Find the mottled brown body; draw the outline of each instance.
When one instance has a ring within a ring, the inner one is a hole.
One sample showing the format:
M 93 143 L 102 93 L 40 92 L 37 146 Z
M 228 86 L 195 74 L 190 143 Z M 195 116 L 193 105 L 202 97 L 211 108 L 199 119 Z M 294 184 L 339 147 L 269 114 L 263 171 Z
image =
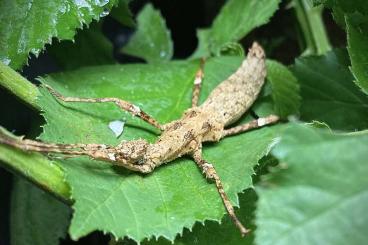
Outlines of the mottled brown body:
M 238 220 L 224 190 L 220 179 L 214 167 L 202 158 L 202 143 L 210 141 L 216 142 L 225 137 L 276 122 L 279 118 L 273 115 L 255 120 L 243 125 L 229 129 L 224 128 L 239 119 L 250 107 L 256 99 L 262 87 L 266 75 L 265 56 L 263 49 L 255 42 L 246 58 L 236 72 L 216 87 L 202 105 L 197 107 L 202 80 L 204 60 L 201 61 L 201 67 L 196 74 L 194 84 L 191 108 L 184 112 L 183 116 L 179 119 L 161 126 L 155 119 L 130 102 L 115 98 L 96 98 L 98 99 L 64 97 L 49 87 L 48 88 L 54 96 L 65 102 L 88 102 L 97 103 L 110 102 L 114 103 L 119 107 L 142 119 L 161 130 L 161 134 L 155 143 L 151 144 L 142 139 L 122 143 L 117 146 L 109 146 L 102 144 L 58 144 L 46 143 L 30 140 L 21 140 L 12 138 L 0 132 L 0 143 L 4 143 L 27 151 L 52 152 L 73 155 L 85 155 L 97 160 L 107 161 L 126 168 L 143 173 L 150 173 L 157 167 L 185 155 L 190 155 L 205 174 L 207 178 L 214 180 L 225 207 L 230 216 L 243 235 L 248 231 Z

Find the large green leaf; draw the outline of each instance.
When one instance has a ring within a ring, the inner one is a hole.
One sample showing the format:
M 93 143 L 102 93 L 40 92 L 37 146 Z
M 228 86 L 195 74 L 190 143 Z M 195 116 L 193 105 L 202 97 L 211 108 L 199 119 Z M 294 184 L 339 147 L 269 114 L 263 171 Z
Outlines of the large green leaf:
M 357 84 L 367 95 L 368 93 L 368 39 L 368 16 L 364 17 L 360 15 L 350 15 L 346 17 L 346 22 L 348 38 L 348 49 L 352 65 L 351 69 L 356 79 Z
M 199 54 L 205 56 L 209 55 L 211 52 L 217 54 L 219 53 L 222 46 L 230 42 L 236 42 L 246 35 L 253 29 L 268 22 L 271 17 L 277 9 L 279 4 L 280 0 L 228 0 L 215 19 L 212 26 L 208 32 L 199 31 L 199 50 L 196 51 L 196 58 Z M 201 41 L 208 41 L 208 44 L 202 44 Z M 204 48 L 208 48 L 207 52 L 204 52 Z
M 72 196 L 75 201 L 73 206 L 74 212 L 70 232 L 72 238 L 76 239 L 94 230 L 109 232 L 120 238 L 127 236 L 137 241 L 147 238 L 162 236 L 172 241 L 184 227 L 192 227 L 195 221 L 214 220 L 219 221 L 225 212 L 221 201 L 214 185 L 206 181 L 193 161 L 183 158 L 161 167 L 149 175 L 141 175 L 101 162 L 93 161 L 86 158 L 60 160 L 67 173 L 67 180 L 72 187 Z M 120 65 L 85 68 L 76 71 L 51 75 L 43 80 L 64 94 L 70 96 L 95 97 L 117 97 L 132 101 L 164 124 L 179 117 L 185 109 L 189 107 L 193 81 L 199 61 L 190 62 L 169 62 L 164 64 L 144 65 Z M 141 137 L 153 141 L 156 137 L 151 126 L 120 111 L 112 105 L 92 104 L 61 104 L 43 90 L 44 95 L 40 101 L 47 123 L 41 138 L 46 141 L 59 142 L 90 142 L 110 144 L 116 144 L 122 140 L 136 139 Z M 263 155 L 267 153 L 269 146 L 277 135 L 278 127 L 270 127 L 226 139 L 219 143 L 206 146 L 204 152 L 205 158 L 215 165 L 224 183 L 225 189 L 234 205 L 238 204 L 237 193 L 251 186 L 251 178 L 253 167 Z M 242 59 L 222 57 L 208 60 L 205 70 L 205 77 L 201 100 L 221 81 L 234 72 Z M 126 126 L 121 137 L 117 139 L 108 127 L 109 122 L 118 119 L 126 121 Z
M 296 60 L 296 64 L 291 68 L 300 83 L 302 100 L 301 109 L 301 119 L 308 121 L 315 120 L 325 122 L 334 129 L 350 130 L 363 129 L 368 127 L 368 99 L 366 95 L 362 93 L 353 81 L 353 77 L 349 70 L 349 64 L 348 57 L 344 49 L 327 53 L 325 56 L 300 58 Z
M 368 167 L 367 163 L 368 153 L 366 147 L 368 143 L 368 131 L 347 135 L 333 134 L 328 130 L 299 125 L 293 125 L 283 133 L 280 143 L 271 151 L 283 164 L 283 169 L 270 174 L 268 180 L 262 187 L 258 187 L 259 200 L 256 212 L 256 243 L 264 245 L 271 244 L 275 245 L 288 244 L 331 244 L 335 245 L 352 244 L 366 244 L 367 238 L 368 217 L 366 213 L 366 204 L 368 200 Z
M 167 61 L 172 58 L 173 52 L 173 46 L 169 30 L 167 29 L 165 21 L 158 10 L 154 10 L 153 6 L 151 4 L 147 4 L 139 14 L 137 18 L 138 25 L 137 30 L 131 38 L 126 46 L 123 47 L 122 51 L 128 54 L 145 59 L 148 63 L 163 62 Z
M 68 1 L 63 1 L 59 0 L 53 1 L 35 0 L 33 1 L 29 0 L 17 1 L 5 0 L 0 2 L 0 61 L 11 66 L 12 68 L 19 69 L 26 61 L 30 53 L 38 55 L 46 43 L 51 43 L 52 38 L 65 39 L 72 40 L 77 28 L 82 28 L 84 24 L 88 24 L 94 19 L 98 19 L 102 16 L 105 16 L 111 8 L 119 0 L 76 1 L 78 0 Z
M 23 245 L 27 244 L 48 245 L 59 244 L 59 239 L 66 236 L 70 218 L 70 208 L 66 205 L 57 200 L 49 194 L 39 189 L 33 185 L 20 178 L 15 178 L 12 194 L 10 219 L 11 237 L 11 245 Z
M 255 227 L 253 222 L 255 209 L 256 209 L 256 203 L 257 197 L 254 189 L 248 189 L 246 192 L 239 195 L 239 199 L 240 209 L 236 209 L 236 214 L 243 223 L 248 225 L 248 227 L 253 231 L 245 237 L 240 236 L 238 230 L 234 229 L 234 225 L 232 221 L 228 216 L 223 218 L 220 224 L 213 221 L 207 221 L 202 224 L 196 223 L 192 230 L 185 229 L 181 237 L 177 237 L 173 245 L 189 245 L 195 244 L 200 245 L 244 245 L 253 244 Z M 157 241 L 151 241 L 142 243 L 145 245 L 169 245 L 173 243 L 164 239 L 160 239 Z

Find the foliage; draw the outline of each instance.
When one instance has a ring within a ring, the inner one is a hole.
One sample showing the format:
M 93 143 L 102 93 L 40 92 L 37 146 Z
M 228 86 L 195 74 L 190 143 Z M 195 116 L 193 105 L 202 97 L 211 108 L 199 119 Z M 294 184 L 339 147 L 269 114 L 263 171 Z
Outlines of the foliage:
M 195 164 L 185 157 L 175 160 L 147 175 L 142 175 L 102 162 L 83 157 L 64 158 L 53 154 L 52 160 L 43 154 L 20 151 L 8 146 L 0 145 L 0 165 L 30 180 L 44 191 L 18 178 L 14 182 L 11 207 L 11 244 L 58 244 L 59 239 L 69 235 L 74 241 L 97 230 L 112 236 L 112 243 L 173 244 L 364 244 L 367 238 L 368 217 L 365 212 L 368 167 L 365 163 L 367 142 L 368 114 L 368 51 L 367 10 L 363 1 L 313 0 L 318 9 L 312 9 L 309 0 L 294 0 L 293 5 L 306 47 L 300 46 L 300 55 L 290 67 L 274 59 L 267 60 L 267 80 L 255 105 L 236 123 L 240 124 L 260 116 L 278 114 L 283 120 L 278 124 L 228 138 L 216 144 L 206 144 L 203 149 L 205 158 L 215 166 L 240 219 L 253 229 L 251 235 L 242 239 L 228 217 L 214 185 L 206 180 Z M 122 141 L 143 138 L 151 142 L 157 138 L 158 130 L 110 104 L 64 103 L 54 98 L 42 84 L 48 84 L 65 96 L 84 97 L 117 97 L 134 103 L 164 124 L 178 118 L 190 105 L 193 81 L 202 57 L 206 58 L 203 86 L 199 99 L 203 102 L 216 85 L 228 77 L 238 68 L 246 53 L 240 41 L 258 27 L 269 22 L 279 7 L 281 0 L 228 0 L 222 7 L 210 26 L 197 29 L 198 46 L 188 59 L 174 60 L 174 46 L 171 36 L 176 30 L 169 30 L 163 14 L 151 4 L 146 4 L 137 14 L 135 22 L 129 9 L 128 0 L 74 1 L 34 1 L 24 0 L 19 3 L 4 1 L 0 3 L 0 84 L 44 117 L 43 131 L 37 138 L 45 142 L 64 143 L 98 143 L 116 145 Z M 62 70 L 37 78 L 41 85 L 35 86 L 12 69 L 21 70 L 30 54 L 38 55 L 44 48 Z M 347 49 L 331 49 L 321 16 L 323 5 L 331 9 L 335 19 L 347 34 Z M 136 29 L 125 46 L 117 47 L 103 33 L 103 18 L 110 13 L 114 21 Z M 107 125 L 116 119 L 125 122 L 123 134 L 117 138 Z M 116 58 L 127 54 L 147 63 L 128 64 Z M 0 133 L 15 137 L 7 131 L 0 127 Z M 288 32 L 296 31 L 287 25 Z M 51 42 L 53 37 L 60 42 Z
M 367 177 L 368 171 L 366 161 L 368 154 L 365 147 L 368 142 L 368 132 L 364 130 L 360 133 L 346 134 L 337 134 L 325 129 L 318 129 L 308 126 L 295 124 L 290 126 L 284 133 L 281 141 L 271 152 L 283 163 L 281 168 L 273 171 L 274 173 L 266 178 L 265 183 L 257 189 L 259 196 L 258 208 L 256 212 L 256 221 L 257 225 L 256 240 L 259 244 L 311 244 L 315 243 L 330 244 L 364 244 L 366 240 L 366 228 L 368 224 L 368 218 L 365 214 L 364 204 L 368 199 L 367 191 L 368 183 Z
M 109 1 L 104 0 L 100 0 L 92 2 L 84 1 L 45 1 L 39 0 L 33 1 L 28 0 L 20 2 L 12 1 L 1 1 L 0 6 L 0 21 L 1 25 L 0 34 L 0 60 L 4 63 L 18 70 L 26 61 L 29 54 L 31 53 L 37 56 L 41 51 L 46 43 L 51 43 L 53 36 L 61 40 L 65 39 L 72 40 L 75 34 L 75 28 L 82 28 L 84 24 L 88 24 L 93 20 L 107 15 L 109 10 L 119 1 L 115 0 Z

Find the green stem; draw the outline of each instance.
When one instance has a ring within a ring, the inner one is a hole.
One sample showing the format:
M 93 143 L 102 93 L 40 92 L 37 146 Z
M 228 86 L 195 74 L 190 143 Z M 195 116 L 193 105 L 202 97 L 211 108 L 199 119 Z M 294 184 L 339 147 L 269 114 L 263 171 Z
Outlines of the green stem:
M 310 0 L 294 0 L 294 6 L 296 13 L 297 18 L 302 31 L 304 42 L 305 48 L 304 55 L 312 55 L 310 54 L 320 55 L 325 53 L 331 49 L 331 47 L 328 36 L 326 32 L 322 17 L 323 6 L 322 5 L 314 7 Z
M 72 201 L 70 197 L 70 188 L 64 179 L 64 171 L 58 166 L 49 160 L 41 154 L 37 153 L 31 153 L 18 150 L 10 146 L 0 144 L 0 166 L 4 167 L 10 171 L 23 177 L 29 180 L 44 190 L 52 194 L 62 201 L 67 203 L 71 203 Z
M 30 106 L 40 111 L 40 109 L 36 102 L 37 98 L 40 94 L 40 93 L 36 86 L 30 82 L 8 66 L 0 62 L 0 86 L 2 86 L 8 90 L 13 94 Z
M 68 203 L 72 202 L 70 195 L 70 188 L 64 179 L 64 174 L 63 170 L 45 157 L 42 154 L 36 153 L 25 152 L 3 144 L 0 144 L 0 166 L 8 169 L 9 170 L 26 178 L 38 186 L 54 195 L 63 201 Z M 9 67 L 0 62 L 0 85 L 4 87 L 27 104 L 40 111 L 40 109 L 37 103 L 37 98 L 40 94 L 40 93 L 36 86 Z M 9 137 L 15 137 L 8 132 L 0 127 L 0 132 Z

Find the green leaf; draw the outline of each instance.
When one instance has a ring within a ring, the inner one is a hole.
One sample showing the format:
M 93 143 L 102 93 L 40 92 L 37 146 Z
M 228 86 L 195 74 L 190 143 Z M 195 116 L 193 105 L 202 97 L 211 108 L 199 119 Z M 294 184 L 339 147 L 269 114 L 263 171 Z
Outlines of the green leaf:
M 223 45 L 230 42 L 236 42 L 246 35 L 253 29 L 268 22 L 271 17 L 278 8 L 280 0 L 228 0 L 215 19 L 211 28 L 211 32 L 209 36 L 210 44 L 210 48 L 213 53 L 217 54 Z
M 271 96 L 274 103 L 274 110 L 279 117 L 285 118 L 290 115 L 297 114 L 299 113 L 301 98 L 299 92 L 300 88 L 297 80 L 287 67 L 276 61 L 268 60 L 267 63 L 267 79 L 271 86 Z
M 325 56 L 300 58 L 296 60 L 296 64 L 291 68 L 300 83 L 302 100 L 301 109 L 301 119 L 308 121 L 316 120 L 327 123 L 332 129 L 350 130 L 363 129 L 368 127 L 368 99 L 366 95 L 360 91 L 353 81 L 353 77 L 348 68 L 349 64 L 348 57 L 345 50 L 337 50 L 334 52 L 328 52 Z
M 321 4 L 325 4 L 327 7 L 332 8 L 339 8 L 345 13 L 350 13 L 359 12 L 363 14 L 368 14 L 368 5 L 366 4 L 366 0 L 348 0 L 350 1 L 342 0 L 313 0 L 314 4 L 316 5 Z
M 77 28 L 82 28 L 84 23 L 88 25 L 93 19 L 98 19 L 102 16 L 106 15 L 113 5 L 117 4 L 119 0 L 79 1 L 61 1 L 26 0 L 22 1 L 0 1 L 0 61 L 10 66 L 15 69 L 19 69 L 26 61 L 30 53 L 37 56 L 41 51 L 45 44 L 51 43 L 53 38 L 72 40 Z
M 367 48 L 368 40 L 368 17 L 365 17 L 357 15 L 350 15 L 346 17 L 346 21 L 348 40 L 348 49 L 351 61 L 351 70 L 355 77 L 355 81 L 358 86 L 368 95 L 368 46 Z
M 219 221 L 225 212 L 223 205 L 214 185 L 206 181 L 197 167 L 192 161 L 182 158 L 159 168 L 149 175 L 143 175 L 112 166 L 108 163 L 93 161 L 86 158 L 74 158 L 61 161 L 67 173 L 67 180 L 72 187 L 72 196 L 75 201 L 73 206 L 74 212 L 70 232 L 72 238 L 76 239 L 95 230 L 100 230 L 111 233 L 120 238 L 127 236 L 137 241 L 147 238 L 163 236 L 171 241 L 185 227 L 191 228 L 196 221 L 212 220 Z M 65 95 L 87 97 L 117 97 L 133 102 L 163 123 L 179 118 L 183 111 L 189 107 L 193 81 L 199 65 L 198 60 L 189 62 L 173 62 L 152 64 L 122 65 L 93 67 L 49 76 L 43 80 Z M 63 105 L 43 90 L 40 104 L 44 110 L 47 123 L 44 127 L 44 132 L 41 138 L 45 141 L 70 143 L 74 142 L 91 142 L 117 145 L 121 140 L 144 138 L 153 141 L 157 136 L 149 125 L 118 110 L 112 105 L 71 103 Z M 237 193 L 251 186 L 251 177 L 253 170 L 259 159 L 268 152 L 268 148 L 278 133 L 279 127 L 269 127 L 226 139 L 217 144 L 206 145 L 204 149 L 205 158 L 215 165 L 224 183 L 224 187 L 232 202 L 237 205 Z M 241 62 L 241 58 L 227 57 L 209 59 L 206 64 L 204 85 L 201 97 L 202 101 L 216 85 L 236 70 Z M 123 135 L 117 139 L 108 127 L 108 123 L 114 120 L 124 120 L 126 124 Z
M 95 22 L 90 25 L 89 29 L 79 30 L 73 42 L 68 40 L 57 43 L 48 48 L 49 53 L 56 59 L 57 63 L 65 69 L 68 70 L 74 69 L 85 66 L 101 65 L 106 64 L 112 64 L 116 63 L 116 62 L 113 56 L 113 46 L 111 42 L 105 37 L 101 31 L 100 26 Z
M 139 14 L 137 18 L 138 27 L 137 30 L 131 38 L 126 46 L 123 47 L 122 52 L 138 57 L 145 59 L 148 63 L 165 62 L 171 59 L 173 54 L 173 46 L 169 30 L 167 29 L 165 21 L 158 10 L 154 10 L 153 6 L 151 4 L 147 4 Z
M 59 239 L 66 237 L 70 216 L 70 208 L 53 197 L 24 180 L 19 178 L 15 178 L 12 192 L 10 220 L 11 236 L 11 245 L 18 245 L 27 244 L 48 245 L 59 244 Z
M 344 29 L 346 24 L 345 19 L 345 14 L 360 13 L 367 16 L 368 14 L 368 6 L 366 0 L 348 0 L 350 1 L 342 0 L 313 0 L 314 4 L 316 5 L 323 4 L 327 7 L 332 9 L 333 13 L 333 16 L 335 20 L 339 25 L 341 27 Z
M 367 163 L 368 155 L 366 148 L 368 141 L 368 131 L 351 134 L 332 134 L 329 130 L 317 129 L 303 125 L 293 125 L 283 133 L 280 143 L 271 151 L 283 164 L 283 168 L 270 175 L 266 183 L 256 189 L 259 197 L 256 213 L 256 243 L 265 245 L 270 244 L 276 245 L 287 244 L 365 244 L 368 238 L 367 232 L 368 220 L 366 213 L 366 204 L 368 200 L 368 167 Z
M 190 245 L 194 244 L 201 245 L 247 245 L 253 244 L 254 236 L 254 232 L 251 233 L 244 237 L 241 237 L 238 230 L 234 229 L 234 225 L 232 221 L 228 216 L 222 219 L 221 224 L 213 221 L 207 221 L 202 224 L 196 223 L 192 230 L 185 229 L 182 236 L 177 238 L 174 243 L 174 245 Z M 239 195 L 239 199 L 240 209 L 236 210 L 236 214 L 243 224 L 247 224 L 253 232 L 255 228 L 253 222 L 254 214 L 256 207 L 256 203 L 257 197 L 254 189 L 248 189 L 246 192 Z M 157 241 L 151 241 L 142 243 L 145 245 L 170 245 L 172 243 L 164 239 L 160 239 Z
M 210 46 L 210 41 L 209 36 L 210 38 L 211 29 L 197 29 L 197 33 L 198 45 L 196 49 L 193 54 L 189 57 L 189 59 L 193 59 L 205 57 L 209 55 L 210 51 L 209 44 Z
M 121 24 L 128 27 L 135 27 L 135 22 L 133 19 L 133 15 L 130 10 L 129 7 L 129 2 L 130 4 L 131 0 L 121 0 L 117 7 L 114 7 L 111 12 L 111 16 Z

